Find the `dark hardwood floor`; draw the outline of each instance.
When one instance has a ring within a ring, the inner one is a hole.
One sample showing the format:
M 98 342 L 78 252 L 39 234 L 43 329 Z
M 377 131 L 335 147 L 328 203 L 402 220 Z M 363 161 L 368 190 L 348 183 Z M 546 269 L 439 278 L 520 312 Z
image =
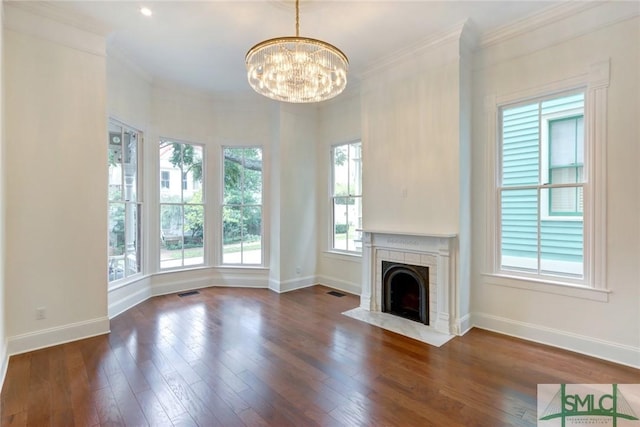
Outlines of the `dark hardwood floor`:
M 541 383 L 640 383 L 640 371 L 581 355 L 476 329 L 437 348 L 340 315 L 359 304 L 356 296 L 335 297 L 327 294 L 329 288 L 317 286 L 280 295 L 263 289 L 208 288 L 200 290 L 200 294 L 184 297 L 171 295 L 154 298 L 112 319 L 110 334 L 11 357 L 1 397 L 2 426 L 119 426 L 362 426 L 534 426 L 536 422 L 536 384 Z

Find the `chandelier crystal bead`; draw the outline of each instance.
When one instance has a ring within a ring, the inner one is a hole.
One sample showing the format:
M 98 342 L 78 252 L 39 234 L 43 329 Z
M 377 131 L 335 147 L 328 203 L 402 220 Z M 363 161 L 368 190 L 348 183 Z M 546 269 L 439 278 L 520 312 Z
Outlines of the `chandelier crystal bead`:
M 306 103 L 323 101 L 335 97 L 345 89 L 347 81 L 348 61 L 346 55 L 333 45 L 319 40 L 299 36 L 299 0 L 296 0 L 296 37 L 282 37 L 266 40 L 256 45 L 249 50 L 245 58 L 249 83 L 256 92 L 275 100 L 296 103 Z

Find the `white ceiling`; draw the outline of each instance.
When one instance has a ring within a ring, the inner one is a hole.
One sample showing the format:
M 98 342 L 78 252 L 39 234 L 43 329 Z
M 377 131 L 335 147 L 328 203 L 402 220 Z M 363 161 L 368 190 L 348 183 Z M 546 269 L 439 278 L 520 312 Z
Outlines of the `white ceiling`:
M 155 1 L 142 0 L 138 1 L 75 1 L 56 3 L 59 8 L 97 20 L 109 28 L 108 50 L 123 56 L 154 78 L 184 84 L 201 90 L 214 91 L 249 90 L 245 72 L 244 58 L 248 49 L 264 39 L 295 34 L 295 1 L 274 0 L 252 1 Z M 490 33 L 501 27 L 560 3 L 561 1 L 520 0 L 502 1 L 436 1 L 324 0 L 318 1 L 300 0 L 300 35 L 320 39 L 335 45 L 350 58 L 350 82 L 357 82 L 358 76 L 377 59 L 391 55 L 396 51 L 415 46 L 421 41 L 450 30 L 469 19 L 479 35 Z M 138 9 L 144 5 L 152 9 L 154 15 L 145 18 Z

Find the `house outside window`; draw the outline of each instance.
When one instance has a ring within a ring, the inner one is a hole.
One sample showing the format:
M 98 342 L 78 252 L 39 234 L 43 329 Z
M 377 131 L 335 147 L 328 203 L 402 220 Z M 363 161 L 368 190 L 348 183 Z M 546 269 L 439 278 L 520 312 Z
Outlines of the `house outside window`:
M 263 231 L 262 227 L 263 211 L 263 172 L 262 147 L 223 147 L 223 204 L 222 208 L 223 232 L 222 263 L 226 265 L 263 265 Z
M 139 164 L 142 137 L 140 132 L 114 120 L 110 120 L 108 130 L 108 237 L 109 246 L 108 251 L 108 279 L 110 283 L 120 280 L 130 278 L 141 273 L 141 202 Z
M 330 249 L 336 251 L 356 253 L 361 253 L 362 201 L 362 152 L 361 141 L 332 146 L 331 157 L 331 172 L 332 180 L 330 200 L 332 211 L 331 229 L 330 234 L 331 238 Z
M 585 135 L 584 126 L 585 92 L 581 91 L 523 103 L 504 106 L 500 111 L 500 169 L 498 190 L 500 270 L 513 273 L 581 280 L 585 277 L 585 230 L 583 214 L 583 202 L 588 180 L 584 172 Z
M 204 264 L 204 229 L 205 207 L 202 183 L 204 167 L 204 148 L 199 145 L 168 140 L 161 140 L 159 144 L 160 190 L 160 270 L 176 269 Z M 189 188 L 184 187 L 185 177 L 187 181 L 198 182 L 200 185 Z M 177 178 L 174 182 L 182 182 L 183 185 L 169 186 L 170 176 Z
M 170 189 L 170 171 L 161 171 L 161 189 Z
M 583 181 L 584 163 L 584 115 L 557 119 L 548 121 L 549 133 L 548 132 L 549 149 L 548 182 L 552 184 L 561 183 L 559 184 L 578 183 Z M 583 206 L 583 201 L 581 188 L 573 187 L 550 189 L 548 215 L 551 217 L 582 216 Z

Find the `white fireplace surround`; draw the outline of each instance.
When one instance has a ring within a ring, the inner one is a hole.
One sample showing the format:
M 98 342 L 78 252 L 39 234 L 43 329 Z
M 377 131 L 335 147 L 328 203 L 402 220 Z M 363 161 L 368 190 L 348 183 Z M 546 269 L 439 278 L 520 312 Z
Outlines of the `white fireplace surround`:
M 457 239 L 455 234 L 437 235 L 363 230 L 363 247 L 363 284 L 360 302 L 360 308 L 374 312 L 382 312 L 382 261 L 388 261 L 420 266 L 426 266 L 429 270 L 429 324 L 422 327 L 448 334 L 460 335 L 456 321 L 458 288 L 456 271 L 457 265 Z M 406 319 L 398 318 L 415 325 L 413 321 Z

